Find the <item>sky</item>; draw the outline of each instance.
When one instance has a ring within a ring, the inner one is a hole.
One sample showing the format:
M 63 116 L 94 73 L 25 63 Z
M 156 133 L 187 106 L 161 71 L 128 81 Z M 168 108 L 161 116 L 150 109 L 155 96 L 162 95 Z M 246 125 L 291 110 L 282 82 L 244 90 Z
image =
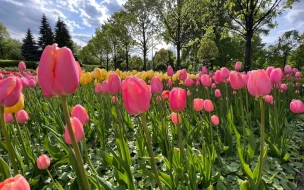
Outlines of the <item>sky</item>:
M 66 23 L 74 41 L 81 46 L 85 46 L 94 33 L 96 28 L 108 20 L 106 19 L 115 12 L 123 8 L 122 6 L 127 0 L 0 0 L 0 20 L 6 27 L 12 38 L 22 40 L 25 36 L 27 29 L 30 28 L 33 33 L 36 40 L 38 39 L 39 27 L 41 23 L 41 18 L 43 13 L 45 14 L 53 30 L 58 17 Z M 300 2 L 294 3 L 292 9 L 285 10 L 285 12 L 280 16 L 276 18 L 278 24 L 277 28 L 271 30 L 268 36 L 262 36 L 263 41 L 268 44 L 273 44 L 277 38 L 283 34 L 286 31 L 295 29 L 300 31 L 300 33 L 304 33 L 304 0 L 300 0 Z M 162 43 L 155 48 L 159 49 L 163 47 L 173 49 L 173 45 Z

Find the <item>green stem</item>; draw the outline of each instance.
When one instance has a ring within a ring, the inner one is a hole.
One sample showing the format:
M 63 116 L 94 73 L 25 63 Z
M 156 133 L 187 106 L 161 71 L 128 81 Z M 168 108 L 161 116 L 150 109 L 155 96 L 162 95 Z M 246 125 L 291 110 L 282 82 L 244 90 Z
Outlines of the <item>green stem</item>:
M 46 170 L 52 181 L 56 187 L 58 190 L 59 188 L 55 182 L 51 174 L 47 168 Z
M 287 141 L 286 146 L 290 143 L 291 140 L 296 129 L 296 127 L 298 119 L 298 114 L 296 114 L 296 120 L 293 131 L 292 132 Z
M 264 144 L 265 122 L 265 118 L 264 107 L 263 98 L 261 95 L 259 98 L 260 105 L 261 117 L 261 129 L 260 146 L 260 153 L 259 160 L 260 164 L 259 166 L 257 182 L 256 183 L 258 187 L 261 180 L 263 168 L 264 151 Z
M 163 189 L 159 177 L 155 163 L 151 141 L 150 133 L 149 133 L 146 121 L 146 118 L 145 113 L 144 113 L 140 114 L 140 116 L 142 121 L 145 134 L 145 135 L 147 139 L 147 141 L 148 149 L 151 161 L 151 166 L 153 170 L 156 180 L 160 190 L 162 190 Z
M 61 96 L 62 104 L 64 115 L 65 120 L 67 124 L 68 131 L 72 142 L 72 146 L 75 152 L 75 154 L 79 170 L 81 177 L 80 175 L 85 190 L 89 190 L 90 189 L 87 177 L 85 172 L 84 165 L 82 160 L 80 151 L 78 146 L 76 140 L 73 130 L 69 115 L 67 101 L 66 96 Z
M 4 136 L 7 147 L 8 152 L 13 168 L 15 176 L 16 175 L 19 173 L 18 170 L 15 157 L 13 150 L 13 149 L 9 135 L 7 131 L 4 119 L 4 107 L 0 106 L 0 120 L 2 128 L 2 132 Z

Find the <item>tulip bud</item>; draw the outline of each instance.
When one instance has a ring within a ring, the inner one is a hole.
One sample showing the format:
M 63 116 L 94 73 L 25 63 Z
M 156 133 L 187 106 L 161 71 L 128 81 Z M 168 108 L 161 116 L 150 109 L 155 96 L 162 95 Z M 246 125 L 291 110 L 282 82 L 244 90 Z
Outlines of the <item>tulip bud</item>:
M 50 165 L 50 159 L 47 155 L 43 154 L 41 156 L 37 158 L 37 167 L 41 170 L 47 169 Z

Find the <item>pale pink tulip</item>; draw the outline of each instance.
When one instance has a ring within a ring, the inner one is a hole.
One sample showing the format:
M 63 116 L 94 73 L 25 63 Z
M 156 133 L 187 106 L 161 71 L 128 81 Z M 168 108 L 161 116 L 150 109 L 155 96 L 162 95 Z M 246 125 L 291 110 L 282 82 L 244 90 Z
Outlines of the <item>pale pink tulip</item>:
M 89 118 L 88 114 L 86 110 L 82 105 L 78 104 L 72 108 L 71 111 L 71 117 L 75 117 L 78 118 L 83 125 L 87 124 L 89 120 Z
M 253 96 L 263 96 L 268 95 L 271 91 L 272 88 L 270 79 L 267 74 L 264 70 L 255 70 L 257 71 L 252 71 L 249 75 L 249 77 L 247 85 L 248 92 Z
M 74 117 L 71 117 L 70 119 L 72 126 L 73 131 L 75 136 L 76 142 L 80 142 L 84 137 L 84 130 L 83 126 L 81 122 L 78 118 Z M 64 134 L 64 139 L 67 144 L 72 144 L 71 138 L 69 133 L 68 130 L 67 126 L 66 126 Z
M 193 106 L 195 111 L 202 111 L 204 107 L 203 108 L 204 102 L 204 100 L 199 98 L 197 98 L 193 100 Z

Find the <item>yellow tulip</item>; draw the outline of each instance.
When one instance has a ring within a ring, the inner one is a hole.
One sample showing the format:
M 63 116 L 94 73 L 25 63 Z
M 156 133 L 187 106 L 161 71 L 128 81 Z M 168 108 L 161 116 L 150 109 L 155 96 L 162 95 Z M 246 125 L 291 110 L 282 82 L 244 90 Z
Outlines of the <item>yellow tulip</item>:
M 4 109 L 4 113 L 15 113 L 23 109 L 24 105 L 24 95 L 22 94 L 21 93 L 19 101 L 13 106 L 9 107 L 5 107 Z

